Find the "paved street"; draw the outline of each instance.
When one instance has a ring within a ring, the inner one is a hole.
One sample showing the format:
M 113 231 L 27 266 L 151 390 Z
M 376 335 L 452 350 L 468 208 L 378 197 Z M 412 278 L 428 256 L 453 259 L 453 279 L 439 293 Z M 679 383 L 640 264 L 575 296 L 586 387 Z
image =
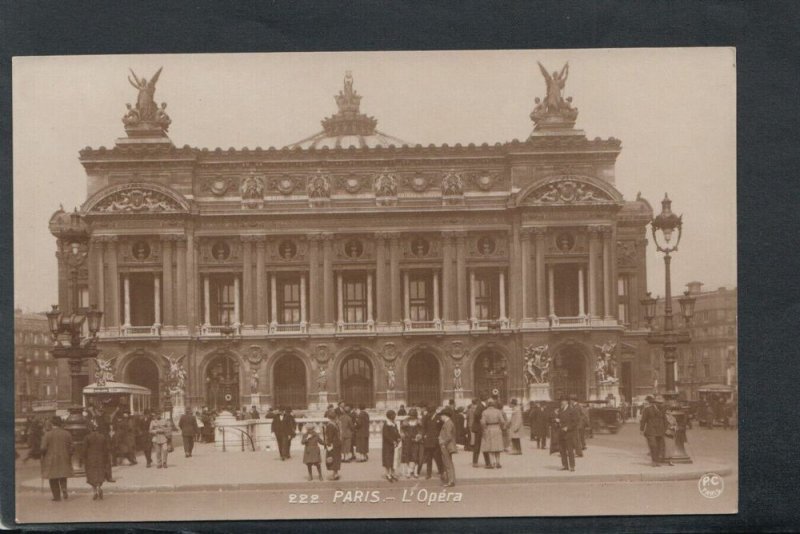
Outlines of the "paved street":
M 475 516 L 584 514 L 588 515 L 692 513 L 716 513 L 735 512 L 737 501 L 737 431 L 695 430 L 689 433 L 695 464 L 651 469 L 647 463 L 644 441 L 635 424 L 627 424 L 618 435 L 599 435 L 590 440 L 586 457 L 579 459 L 576 473 L 561 473 L 558 457 L 533 448 L 531 442 L 524 442 L 523 456 L 503 456 L 503 470 L 473 469 L 467 453 L 456 454 L 458 483 L 447 502 L 438 502 L 440 487 L 437 480 L 404 480 L 394 485 L 380 479 L 379 451 L 374 451 L 368 464 L 344 464 L 341 482 L 305 482 L 305 469 L 298 457 L 287 463 L 271 458 L 269 453 L 220 453 L 203 444 L 193 459 L 185 459 L 179 448 L 171 457 L 169 470 L 146 469 L 141 465 L 114 469 L 118 483 L 105 485 L 106 498 L 102 503 L 93 501 L 82 478 L 69 481 L 76 490 L 67 502 L 51 503 L 46 484 L 42 493 L 38 479 L 38 462 L 17 463 L 18 519 L 22 521 L 92 521 L 214 519 L 332 517 Z M 730 467 L 723 495 L 713 500 L 701 496 L 697 488 L 698 475 L 708 466 L 722 466 Z M 647 480 L 651 476 L 688 478 L 684 480 Z M 201 483 L 209 480 L 200 475 L 211 473 L 217 485 Z M 438 501 L 427 504 L 435 490 Z M 527 495 L 524 505 L 519 498 L 521 491 Z M 248 482 L 261 480 L 259 486 L 248 486 Z M 300 503 L 305 498 L 319 503 Z M 625 478 L 614 473 L 631 473 Z

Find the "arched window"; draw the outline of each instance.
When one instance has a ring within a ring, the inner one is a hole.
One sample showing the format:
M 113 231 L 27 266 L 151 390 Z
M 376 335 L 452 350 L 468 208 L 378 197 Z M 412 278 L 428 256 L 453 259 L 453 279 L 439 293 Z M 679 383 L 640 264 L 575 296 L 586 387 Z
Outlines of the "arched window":
M 373 395 L 374 385 L 372 365 L 366 357 L 360 354 L 355 354 L 347 357 L 341 367 L 341 399 L 345 402 L 353 406 L 357 406 L 363 404 L 367 407 L 374 407 L 374 399 Z
M 429 352 L 422 351 L 414 354 L 408 362 L 406 375 L 407 377 L 407 400 L 410 405 L 418 405 L 421 403 L 431 404 L 437 407 L 441 401 L 442 388 L 440 381 L 440 368 L 437 360 L 435 356 Z
M 287 354 L 280 357 L 276 364 L 273 372 L 274 382 L 274 406 L 279 407 L 287 406 L 295 409 L 308 409 L 306 377 L 306 369 L 304 364 L 299 357 L 293 354 Z

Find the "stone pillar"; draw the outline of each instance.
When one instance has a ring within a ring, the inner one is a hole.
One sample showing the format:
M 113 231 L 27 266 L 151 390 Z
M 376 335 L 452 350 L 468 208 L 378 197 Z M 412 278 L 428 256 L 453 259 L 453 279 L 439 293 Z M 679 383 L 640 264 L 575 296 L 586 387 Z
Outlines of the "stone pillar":
M 500 320 L 503 321 L 507 320 L 508 316 L 506 308 L 505 278 L 505 273 L 501 270 L 499 274 L 499 293 L 500 315 Z
M 613 314 L 611 306 L 612 300 L 611 294 L 614 286 L 612 279 L 613 273 L 611 266 L 611 247 L 612 233 L 610 227 L 603 227 L 603 266 L 604 316 L 605 319 L 611 319 Z
M 310 235 L 308 239 L 309 253 L 309 282 L 310 310 L 309 323 L 316 325 L 320 325 L 324 322 L 322 311 L 322 304 L 324 300 L 323 291 L 322 275 L 319 264 L 319 253 L 320 235 Z
M 266 310 L 266 295 L 265 286 L 266 278 L 265 267 L 266 245 L 264 236 L 260 236 L 256 243 L 256 282 L 255 284 L 256 294 L 255 298 L 256 302 L 256 314 L 254 324 L 260 328 L 265 328 L 268 322 Z M 303 294 L 300 298 L 305 298 Z
M 107 293 L 107 307 L 104 311 L 104 316 L 107 326 L 119 326 L 120 312 L 118 303 L 120 294 L 119 287 L 119 278 L 117 258 L 117 236 L 111 236 L 106 243 L 106 255 L 108 262 L 108 272 L 109 290 Z
M 463 323 L 467 321 L 469 312 L 468 307 L 468 294 L 467 283 L 466 260 L 466 240 L 467 236 L 466 232 L 458 232 L 456 235 L 456 266 L 457 294 L 458 310 L 457 319 L 459 323 Z
M 337 322 L 345 323 L 344 313 L 343 292 L 343 282 L 341 273 L 337 273 L 337 303 L 338 309 L 337 318 Z
M 103 289 L 103 282 L 104 266 L 102 238 L 96 237 L 91 237 L 89 244 L 89 256 L 88 260 L 89 278 L 89 305 L 96 304 L 102 311 L 104 298 Z
M 371 272 L 368 272 L 367 275 L 366 285 L 367 293 L 366 291 L 367 305 L 367 322 L 370 323 L 374 322 L 373 309 L 373 293 L 372 289 L 373 283 L 373 276 Z
M 241 323 L 248 325 L 257 324 L 253 317 L 253 267 L 252 236 L 241 236 L 241 243 L 243 251 L 243 263 L 242 286 L 243 290 L 242 294 L 243 306 L 241 313 Z
M 379 324 L 384 326 L 390 322 L 390 309 L 391 305 L 390 300 L 385 297 L 390 294 L 390 289 L 388 281 L 386 243 L 386 238 L 384 233 L 376 233 L 376 269 L 377 301 L 377 319 Z
M 276 276 L 274 273 L 270 273 L 270 324 L 274 326 L 278 324 L 278 320 L 277 301 L 277 285 Z
M 198 316 L 198 306 L 199 296 L 198 292 L 201 287 L 199 273 L 197 268 L 198 244 L 194 237 L 192 228 L 187 226 L 186 253 L 186 275 L 187 279 L 186 284 L 187 290 L 186 297 L 187 327 L 190 335 L 194 334 L 199 323 Z M 194 355 L 193 351 L 190 351 L 190 355 Z
M 300 279 L 300 317 L 301 325 L 305 325 L 307 322 L 307 309 L 306 282 L 306 278 L 305 274 L 301 274 Z
M 183 236 L 179 236 L 176 242 L 176 276 L 177 300 L 175 306 L 175 323 L 182 329 L 187 328 L 187 293 L 188 289 L 186 280 L 187 276 L 187 239 Z
M 163 298 L 163 312 L 162 316 L 164 325 L 172 326 L 175 324 L 173 316 L 173 261 L 172 257 L 173 243 L 173 236 L 162 236 L 162 253 L 163 259 L 162 273 L 163 286 L 162 284 Z
M 410 286 L 409 275 L 406 270 L 403 274 L 403 313 L 404 321 L 410 321 Z
M 588 278 L 588 291 L 589 315 L 592 317 L 598 317 L 597 299 L 598 295 L 597 272 L 597 251 L 599 228 L 595 226 L 590 226 L 588 230 L 589 245 Z
M 455 287 L 456 284 L 454 266 L 454 254 L 452 232 L 442 232 L 442 247 L 443 255 L 442 278 L 442 297 L 443 319 L 446 325 L 452 325 L 457 321 Z
M 511 319 L 517 322 L 521 322 L 522 316 L 522 297 L 524 293 L 524 288 L 522 287 L 521 250 L 520 233 L 519 224 L 515 222 L 510 235 L 511 242 L 508 248 L 509 252 L 509 267 L 508 274 L 511 286 L 517 290 L 509 292 L 508 299 L 508 308 L 504 313 L 501 308 L 501 318 Z M 501 289 L 502 298 L 505 299 L 503 290 Z
M 130 306 L 130 282 L 129 275 L 126 273 L 124 276 L 124 292 L 123 296 L 124 308 L 124 327 L 131 327 Z
M 548 289 L 548 315 L 555 315 L 554 298 L 554 273 L 553 266 L 549 266 L 547 269 Z
M 475 275 L 474 271 L 470 271 L 469 276 L 469 298 L 470 316 L 470 320 L 474 322 L 477 318 L 476 311 L 476 301 L 475 303 L 476 289 Z
M 618 291 L 618 280 L 617 249 L 616 245 L 617 241 L 617 234 L 616 227 L 610 227 L 609 230 L 608 237 L 610 241 L 609 252 L 610 250 L 610 276 L 611 298 L 611 317 L 619 319 L 618 302 L 619 298 Z
M 400 234 L 392 233 L 390 240 L 390 274 L 391 304 L 391 322 L 396 326 L 400 325 L 402 320 L 402 313 L 401 309 L 402 303 L 401 290 L 400 263 Z
M 545 287 L 546 279 L 545 250 L 545 246 L 546 228 L 542 227 L 533 228 L 535 243 L 535 253 L 536 301 L 537 319 L 541 321 L 546 320 L 547 315 L 546 298 L 547 300 Z
M 529 320 L 535 316 L 535 292 L 534 287 L 535 273 L 532 273 L 532 267 L 530 263 L 530 233 L 529 229 L 522 228 L 520 232 L 521 244 L 520 273 L 520 285 L 522 317 L 523 321 Z M 515 292 L 512 284 L 512 293 Z
M 439 274 L 437 271 L 433 271 L 432 276 L 433 288 L 432 292 L 433 292 L 432 298 L 433 306 L 433 319 L 435 322 L 441 319 L 440 315 L 439 304 Z
M 204 297 L 203 301 L 204 305 L 204 309 L 203 322 L 204 326 L 210 326 L 210 281 L 208 275 L 203 275 L 203 285 Z
M 238 326 L 241 325 L 241 304 L 240 298 L 241 285 L 240 278 L 237 274 L 234 277 L 234 325 Z
M 332 328 L 335 320 L 334 317 L 335 312 L 334 307 L 334 285 L 332 261 L 333 250 L 332 252 L 333 234 L 322 234 L 323 254 L 323 301 L 324 305 L 323 314 L 323 320 L 326 328 Z
M 578 297 L 579 301 L 579 316 L 586 316 L 585 309 L 584 281 L 584 272 L 582 267 L 579 267 L 578 272 L 578 285 L 579 293 Z
M 154 277 L 154 326 L 160 327 L 162 325 L 161 318 L 161 290 L 160 277 L 156 274 Z

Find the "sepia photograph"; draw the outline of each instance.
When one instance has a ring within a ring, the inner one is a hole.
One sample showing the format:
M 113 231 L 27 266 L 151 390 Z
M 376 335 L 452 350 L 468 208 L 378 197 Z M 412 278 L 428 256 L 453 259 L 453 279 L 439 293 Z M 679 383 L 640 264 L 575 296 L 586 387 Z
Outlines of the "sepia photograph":
M 13 58 L 14 420 L 16 522 L 24 523 L 737 514 L 739 496 L 736 155 L 736 48 L 667 48 L 22 56 Z

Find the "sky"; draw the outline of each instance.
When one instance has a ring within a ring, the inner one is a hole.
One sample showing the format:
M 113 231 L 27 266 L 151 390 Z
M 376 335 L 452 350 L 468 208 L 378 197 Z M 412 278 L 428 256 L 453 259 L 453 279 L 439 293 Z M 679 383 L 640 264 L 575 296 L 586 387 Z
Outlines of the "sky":
M 736 56 L 733 48 L 629 49 L 310 53 L 206 54 L 18 57 L 13 59 L 14 240 L 15 304 L 26 311 L 44 311 L 57 300 L 57 269 L 54 239 L 46 223 L 61 203 L 68 211 L 86 200 L 86 177 L 77 152 L 84 147 L 113 147 L 116 139 L 125 135 L 121 120 L 127 103 L 136 104 L 136 90 L 128 84 L 129 68 L 148 79 L 163 65 L 154 100 L 167 103 L 172 123 L 168 134 L 175 145 L 205 148 L 281 147 L 321 131 L 320 120 L 337 111 L 333 96 L 341 89 L 345 71 L 352 70 L 355 90 L 362 96 L 361 111 L 378 119 L 378 130 L 415 144 L 493 143 L 527 139 L 533 126 L 529 118 L 536 96 L 545 97 L 545 84 L 536 62 L 541 61 L 551 72 L 570 62 L 565 92 L 579 110 L 576 127 L 593 137 L 622 139 L 622 151 L 616 164 L 616 188 L 630 201 L 640 192 L 659 213 L 665 191 L 673 201 L 673 211 L 683 215 L 684 229 L 682 244 L 672 260 L 673 293 L 681 292 L 688 281 L 703 281 L 705 290 L 736 286 Z M 664 295 L 664 261 L 651 244 L 647 247 L 648 288 L 655 294 Z

